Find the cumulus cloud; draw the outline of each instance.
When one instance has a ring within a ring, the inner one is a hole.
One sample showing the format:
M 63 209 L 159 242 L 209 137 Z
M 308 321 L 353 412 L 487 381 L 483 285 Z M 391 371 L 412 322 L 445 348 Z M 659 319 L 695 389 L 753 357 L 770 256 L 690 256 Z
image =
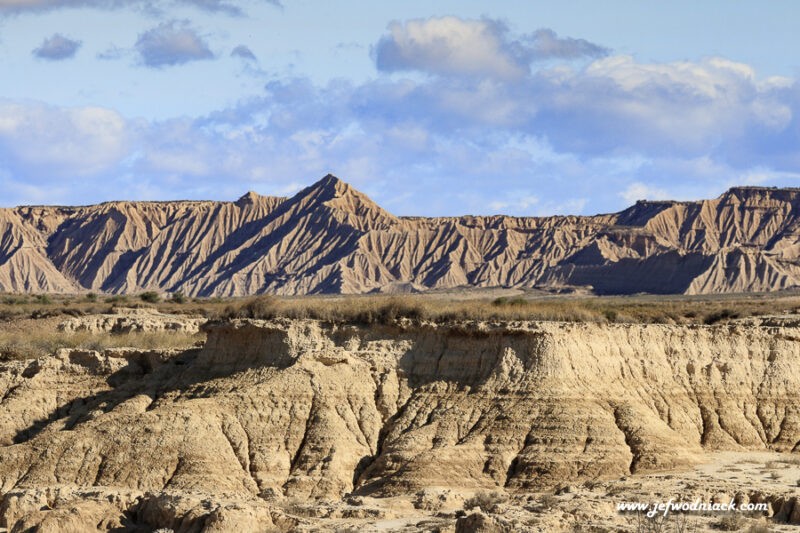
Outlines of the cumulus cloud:
M 182 64 L 192 61 L 210 59 L 214 57 L 206 42 L 185 22 L 172 21 L 163 23 L 139 35 L 135 47 L 140 55 L 144 65 L 157 68 Z
M 377 68 L 383 71 L 415 70 L 437 74 L 474 75 L 486 75 L 504 78 L 517 78 L 523 76 L 528 70 L 527 58 L 519 41 L 511 41 L 508 36 L 508 28 L 501 22 L 488 19 L 466 20 L 448 15 L 447 17 L 410 20 L 404 23 L 394 22 L 388 26 L 389 34 L 381 38 L 374 50 Z
M 794 119 L 790 94 L 798 89 L 778 89 L 760 84 L 751 67 L 715 57 L 701 61 L 650 64 L 637 62 L 627 56 L 615 56 L 594 61 L 584 70 L 554 70 L 536 74 L 527 88 L 539 107 L 530 124 L 546 132 L 551 140 L 562 149 L 601 152 L 624 148 L 658 154 L 680 154 L 695 156 L 730 147 L 742 139 L 784 132 Z
M 73 57 L 81 46 L 81 41 L 69 39 L 58 33 L 50 37 L 45 39 L 40 46 L 32 51 L 33 55 L 41 59 L 53 61 L 59 61 Z
M 38 177 L 51 179 L 68 176 L 94 176 L 111 169 L 123 158 L 128 155 L 128 130 L 126 122 L 119 114 L 111 110 L 97 107 L 60 108 L 39 104 L 0 101 L 0 161 L 5 161 L 13 166 L 13 175 L 24 175 L 34 182 Z
M 237 45 L 232 51 L 230 55 L 233 57 L 238 57 L 247 60 L 251 60 L 253 61 L 257 60 L 255 55 L 250 48 L 244 45 Z
M 388 34 L 382 37 L 374 49 L 377 68 L 382 71 L 420 71 L 434 74 L 493 77 L 500 79 L 519 79 L 530 73 L 530 62 L 547 59 L 573 59 L 583 57 L 600 57 L 608 54 L 607 49 L 582 39 L 561 38 L 551 29 L 541 29 L 533 34 L 512 38 L 508 26 L 500 21 L 487 18 L 471 20 L 448 16 L 446 17 L 408 20 L 404 23 L 394 22 L 389 25 Z

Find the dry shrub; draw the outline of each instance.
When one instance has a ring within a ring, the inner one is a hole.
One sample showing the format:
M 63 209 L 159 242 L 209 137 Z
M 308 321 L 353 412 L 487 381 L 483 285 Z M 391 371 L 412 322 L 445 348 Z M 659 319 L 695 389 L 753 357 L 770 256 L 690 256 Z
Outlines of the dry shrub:
M 486 321 L 513 321 L 517 320 L 616 323 L 721 324 L 738 317 L 771 315 L 780 312 L 796 312 L 800 307 L 800 297 L 792 293 L 784 295 L 637 296 L 603 297 L 527 294 L 496 298 L 478 298 L 464 299 L 466 292 L 453 294 L 383 295 L 337 295 L 294 297 L 262 296 L 246 298 L 185 298 L 180 296 L 146 304 L 164 313 L 199 314 L 214 319 L 239 318 L 306 318 L 332 322 L 344 322 L 368 324 L 389 324 L 401 319 L 444 323 L 475 320 Z M 45 317 L 66 314 L 91 314 L 109 312 L 111 306 L 131 306 L 144 305 L 138 297 L 98 295 L 96 299 L 85 295 L 49 295 L 45 298 L 28 295 L 0 294 L 0 320 L 29 316 Z
M 506 502 L 508 498 L 505 494 L 495 491 L 480 491 L 472 497 L 465 500 L 463 506 L 464 510 L 469 510 L 477 507 L 486 514 L 493 512 L 494 508 L 498 505 Z
M 724 531 L 739 531 L 745 526 L 746 520 L 739 512 L 732 512 L 723 516 L 716 524 L 717 528 Z

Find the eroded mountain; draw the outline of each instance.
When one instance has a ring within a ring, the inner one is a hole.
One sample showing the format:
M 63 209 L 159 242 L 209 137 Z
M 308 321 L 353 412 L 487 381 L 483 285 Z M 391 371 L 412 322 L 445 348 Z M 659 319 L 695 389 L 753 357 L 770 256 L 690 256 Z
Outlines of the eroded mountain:
M 467 287 L 534 287 L 551 291 L 580 286 L 599 294 L 657 293 L 692 294 L 782 290 L 800 286 L 800 189 L 735 187 L 715 199 L 692 202 L 641 201 L 620 213 L 588 216 L 514 217 L 497 215 L 429 218 L 394 216 L 339 178 L 329 175 L 290 198 L 268 197 L 250 193 L 236 201 L 114 202 L 78 207 L 32 206 L 0 209 L 0 292 L 78 292 L 87 290 L 121 294 L 152 290 L 203 296 L 228 296 L 267 293 L 284 294 L 351 293 Z

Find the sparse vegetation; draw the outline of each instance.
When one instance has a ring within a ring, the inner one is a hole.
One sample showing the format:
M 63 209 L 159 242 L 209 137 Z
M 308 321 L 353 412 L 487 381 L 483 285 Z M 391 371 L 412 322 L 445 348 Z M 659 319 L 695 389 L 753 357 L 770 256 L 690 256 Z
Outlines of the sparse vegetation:
M 538 511 L 548 511 L 555 507 L 558 503 L 558 497 L 553 494 L 545 494 L 539 499 L 538 504 Z
M 716 524 L 717 528 L 724 531 L 740 531 L 746 524 L 746 520 L 739 512 L 732 512 L 724 515 Z
M 154 291 L 147 291 L 139 294 L 139 298 L 144 302 L 153 304 L 158 303 L 161 299 L 160 295 Z
M 739 316 L 739 313 L 727 308 L 716 311 L 715 311 L 706 315 L 703 321 L 705 325 L 711 325 L 717 323 L 721 321 L 740 317 Z
M 52 303 L 52 301 L 49 295 L 45 294 L 38 294 L 34 297 L 36 302 L 42 305 L 47 305 Z
M 444 294 L 426 294 L 397 296 L 379 295 L 282 297 L 265 295 L 247 298 L 189 298 L 178 291 L 164 300 L 156 291 L 148 291 L 134 297 L 122 295 L 46 295 L 32 296 L 8 294 L 0 296 L 0 320 L 13 317 L 70 315 L 109 312 L 111 306 L 151 306 L 163 312 L 202 315 L 212 319 L 245 318 L 271 319 L 279 317 L 316 319 L 325 321 L 370 324 L 389 324 L 399 319 L 440 322 L 481 320 L 486 321 L 530 320 L 611 323 L 711 324 L 720 325 L 734 319 L 775 314 L 777 309 L 782 313 L 800 314 L 800 296 L 791 294 L 784 296 L 748 295 L 691 297 L 681 296 L 659 297 L 643 296 L 621 297 L 586 297 L 523 295 L 495 298 L 478 298 L 466 299 Z
M 173 303 L 179 304 L 183 304 L 187 302 L 188 300 L 184 294 L 179 291 L 177 292 L 172 293 L 170 300 Z
M 493 491 L 480 491 L 472 497 L 465 500 L 463 507 L 466 511 L 477 507 L 485 513 L 491 513 L 497 505 L 501 504 L 507 501 L 507 496 L 501 492 Z

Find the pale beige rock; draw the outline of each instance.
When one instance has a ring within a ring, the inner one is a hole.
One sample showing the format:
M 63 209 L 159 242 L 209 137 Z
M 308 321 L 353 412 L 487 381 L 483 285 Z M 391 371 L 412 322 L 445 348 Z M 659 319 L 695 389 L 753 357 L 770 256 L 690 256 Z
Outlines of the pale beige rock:
M 282 319 L 271 321 L 240 320 L 203 326 L 209 337 L 204 347 L 185 351 L 65 350 L 37 360 L 0 362 L 0 526 L 13 530 L 90 531 L 119 527 L 184 531 L 324 531 L 366 522 L 402 530 L 434 529 L 416 525 L 426 518 L 437 528 L 496 527 L 505 530 L 565 531 L 599 513 L 615 524 L 613 500 L 592 497 L 590 487 L 631 483 L 644 474 L 686 469 L 719 451 L 758 453 L 795 452 L 800 438 L 799 390 L 800 329 L 795 326 L 688 326 L 537 322 L 386 326 L 331 325 L 315 321 Z M 706 500 L 769 501 L 778 523 L 796 522 L 800 513 L 796 495 L 729 483 L 681 487 L 681 494 Z M 456 522 L 453 506 L 464 500 L 464 491 L 499 491 L 512 497 L 489 516 Z M 542 503 L 525 503 L 524 495 L 563 487 L 567 481 L 570 487 L 546 505 L 562 507 L 573 500 L 587 502 L 579 514 L 548 514 L 540 529 L 527 529 L 542 513 Z
M 140 308 L 114 308 L 110 314 L 81 316 L 68 319 L 57 325 L 60 331 L 71 333 L 82 331 L 93 333 L 122 333 L 172 331 L 193 334 L 198 333 L 201 325 L 207 321 L 205 318 L 161 313 L 154 309 Z

